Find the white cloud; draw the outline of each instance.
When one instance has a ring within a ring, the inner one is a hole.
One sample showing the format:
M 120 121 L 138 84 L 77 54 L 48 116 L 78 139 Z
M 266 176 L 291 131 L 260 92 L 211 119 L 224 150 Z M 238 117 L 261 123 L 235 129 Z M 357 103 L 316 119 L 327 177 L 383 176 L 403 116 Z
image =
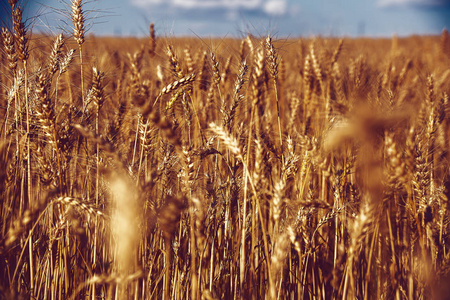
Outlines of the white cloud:
M 131 0 L 131 4 L 136 6 L 139 7 L 144 7 L 153 5 L 157 5 L 162 4 L 166 2 L 165 0 Z
M 419 5 L 424 6 L 436 6 L 445 4 L 446 0 L 379 0 L 377 3 L 379 7 L 389 7 L 410 6 Z
M 264 12 L 265 12 L 269 15 L 276 15 L 278 16 L 285 15 L 287 11 L 287 4 L 285 0 L 269 0 L 264 3 Z
M 219 9 L 223 8 L 228 9 L 257 9 L 262 4 L 262 0 L 172 0 L 166 2 L 170 2 L 174 6 L 189 9 L 215 9 L 219 8 Z
M 192 10 L 196 9 L 209 10 L 213 9 L 216 10 L 224 10 L 229 13 L 241 10 L 258 11 L 264 12 L 266 14 L 276 16 L 280 16 L 286 14 L 288 10 L 287 7 L 287 0 L 131 0 L 132 4 L 139 7 L 146 8 L 157 5 L 166 5 L 174 9 L 187 9 Z

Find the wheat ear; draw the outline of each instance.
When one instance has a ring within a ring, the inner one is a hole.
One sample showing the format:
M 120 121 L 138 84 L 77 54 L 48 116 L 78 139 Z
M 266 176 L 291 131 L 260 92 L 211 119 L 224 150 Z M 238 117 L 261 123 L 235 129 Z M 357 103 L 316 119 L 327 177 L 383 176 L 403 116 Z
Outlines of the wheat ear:
M 73 34 L 74 38 L 78 45 L 79 49 L 80 70 L 81 88 L 82 97 L 83 105 L 85 105 L 84 86 L 83 58 L 83 45 L 85 41 L 85 18 L 83 8 L 83 0 L 72 0 L 72 7 L 71 5 L 72 13 L 72 20 L 74 33 Z

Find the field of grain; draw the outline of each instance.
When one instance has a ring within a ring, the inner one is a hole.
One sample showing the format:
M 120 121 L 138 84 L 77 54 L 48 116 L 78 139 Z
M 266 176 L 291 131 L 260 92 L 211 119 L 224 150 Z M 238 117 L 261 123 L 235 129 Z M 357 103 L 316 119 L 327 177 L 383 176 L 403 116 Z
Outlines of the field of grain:
M 2 28 L 0 75 L 0 179 L 1 197 L 0 220 L 0 299 L 450 299 L 450 216 L 448 203 L 450 195 L 450 41 L 446 30 L 441 36 L 382 39 L 283 39 L 249 36 L 238 39 L 171 38 L 158 34 L 152 24 L 147 38 L 102 38 L 86 34 L 81 0 L 73 0 L 72 10 L 73 32 L 68 35 L 45 36 L 30 33 L 16 1 L 11 1 L 13 26 Z

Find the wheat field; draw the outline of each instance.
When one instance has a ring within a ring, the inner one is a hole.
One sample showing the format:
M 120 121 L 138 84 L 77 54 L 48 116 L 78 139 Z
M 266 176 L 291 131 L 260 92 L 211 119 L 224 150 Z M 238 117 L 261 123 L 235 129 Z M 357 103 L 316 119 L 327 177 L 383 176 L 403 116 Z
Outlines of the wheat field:
M 450 221 L 449 217 L 450 177 L 450 40 L 445 29 L 440 36 L 381 39 L 322 38 L 292 39 L 250 35 L 237 39 L 173 38 L 158 34 L 151 23 L 147 38 L 110 38 L 87 35 L 82 0 L 72 0 L 69 13 L 74 29 L 68 34 L 43 35 L 31 33 L 17 1 L 11 1 L 11 28 L 2 27 L 0 77 L 0 161 L 1 200 L 0 223 L 0 299 L 450 299 Z

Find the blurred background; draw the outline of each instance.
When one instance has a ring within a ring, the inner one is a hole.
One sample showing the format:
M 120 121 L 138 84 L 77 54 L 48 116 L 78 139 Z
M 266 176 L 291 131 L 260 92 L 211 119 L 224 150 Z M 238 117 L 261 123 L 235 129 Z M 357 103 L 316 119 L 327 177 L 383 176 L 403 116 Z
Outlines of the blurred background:
M 154 22 L 158 36 L 217 36 L 242 37 L 250 33 L 259 36 L 269 33 L 277 37 L 293 37 L 318 35 L 326 37 L 332 36 L 367 37 L 391 37 L 394 33 L 399 36 L 420 35 L 437 35 L 450 26 L 450 0 L 272 0 L 88 0 L 83 2 L 87 18 L 88 33 L 111 36 L 148 36 L 148 24 Z M 71 0 L 19 0 L 20 5 L 24 7 L 24 14 L 33 32 L 56 33 L 64 31 L 70 35 L 71 29 L 70 12 Z M 9 5 L 7 0 L 0 0 L 1 26 L 10 25 Z

